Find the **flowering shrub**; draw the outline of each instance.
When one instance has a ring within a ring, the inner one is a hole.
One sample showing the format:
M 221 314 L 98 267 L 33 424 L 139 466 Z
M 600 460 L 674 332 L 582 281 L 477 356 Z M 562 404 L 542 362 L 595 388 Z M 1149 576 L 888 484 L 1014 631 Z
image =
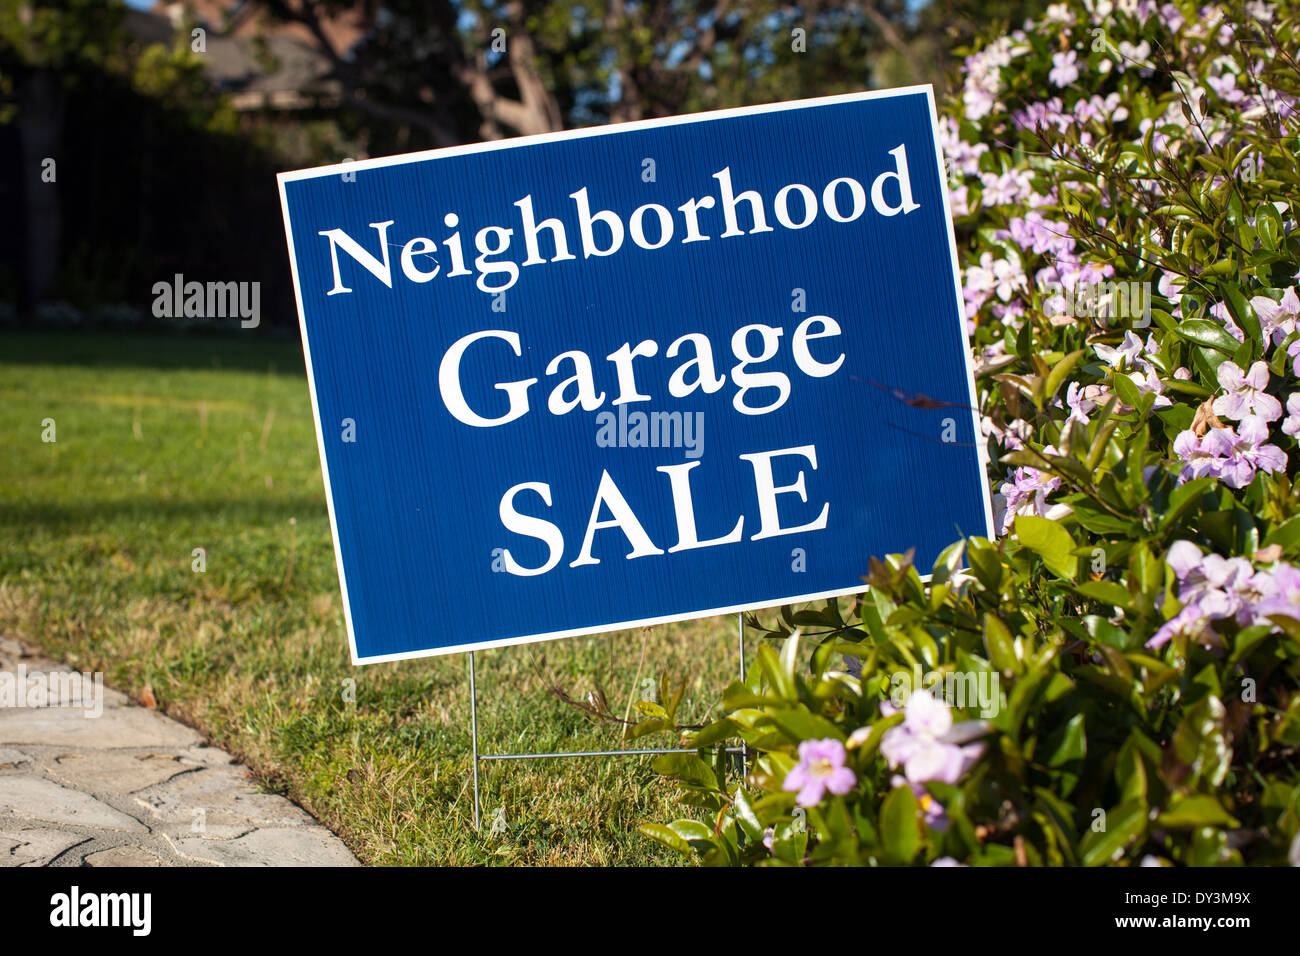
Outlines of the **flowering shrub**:
M 941 124 L 988 457 L 999 538 L 957 541 L 928 569 L 914 568 L 911 554 L 871 560 L 870 589 L 844 614 L 837 602 L 748 623 L 767 635 L 745 680 L 725 688 L 720 718 L 685 739 L 697 752 L 659 757 L 656 769 L 678 781 L 696 819 L 644 824 L 642 832 L 708 864 L 1300 864 L 1300 328 L 1300 241 L 1296 205 L 1300 200 L 1300 22 L 1295 2 L 1217 6 L 1098 1 L 1050 7 L 1043 17 L 972 52 Z M 726 748 L 744 743 L 747 774 L 737 780 Z

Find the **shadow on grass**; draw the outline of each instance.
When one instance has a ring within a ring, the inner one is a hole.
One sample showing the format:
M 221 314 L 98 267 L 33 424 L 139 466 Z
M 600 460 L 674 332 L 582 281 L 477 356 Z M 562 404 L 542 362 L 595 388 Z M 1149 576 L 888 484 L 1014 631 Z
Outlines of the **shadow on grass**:
M 253 332 L 225 334 L 135 330 L 114 331 L 77 329 L 59 330 L 6 330 L 0 331 L 0 358 L 4 365 L 69 365 L 110 368 L 134 367 L 164 370 L 179 369 L 225 371 L 231 370 L 305 377 L 302 350 L 297 337 L 269 338 Z

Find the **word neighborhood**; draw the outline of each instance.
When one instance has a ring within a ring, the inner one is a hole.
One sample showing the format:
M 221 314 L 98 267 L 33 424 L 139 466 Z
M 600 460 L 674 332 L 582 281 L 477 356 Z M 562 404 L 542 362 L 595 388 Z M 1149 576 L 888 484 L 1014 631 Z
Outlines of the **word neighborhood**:
M 681 222 L 661 203 L 640 204 L 626 220 L 610 209 L 593 212 L 587 186 L 571 193 L 583 258 L 614 256 L 624 245 L 627 236 L 642 250 L 658 250 L 679 236 L 682 244 L 708 242 L 711 238 L 702 210 L 721 217 L 720 239 L 774 232 L 767 218 L 765 198 L 755 189 L 735 192 L 730 165 L 712 174 L 718 182 L 718 194 L 691 198 L 676 207 Z M 343 279 L 339 256 L 340 250 L 388 288 L 394 287 L 390 246 L 399 246 L 401 274 L 412 283 L 428 283 L 441 274 L 448 278 L 473 275 L 467 267 L 458 213 L 451 211 L 443 217 L 444 227 L 456 230 L 442 240 L 450 268 L 443 274 L 443 262 L 435 257 L 437 242 L 423 235 L 396 242 L 388 234 L 396 219 L 371 222 L 379 252 L 377 256 L 339 226 L 318 232 L 329 241 L 333 281 L 328 296 L 353 292 Z M 520 268 L 577 259 L 570 250 L 569 233 L 559 218 L 538 219 L 531 193 L 513 202 L 519 211 L 518 223 L 527 256 L 520 264 L 509 258 L 493 259 L 509 252 L 516 229 L 498 225 L 485 225 L 474 234 L 476 287 L 489 294 L 510 289 L 520 279 Z M 789 183 L 776 192 L 771 205 L 775 221 L 786 230 L 802 230 L 814 224 L 821 209 L 834 223 L 852 223 L 863 216 L 867 208 L 867 191 L 861 181 L 846 175 L 826 182 L 819 194 L 806 184 Z M 895 166 L 876 175 L 870 186 L 871 207 L 885 218 L 910 213 L 921 207 L 913 198 L 905 144 L 900 144 L 888 152 Z M 548 258 L 542 255 L 539 238 L 544 229 L 549 232 L 555 254 Z M 739 217 L 740 203 L 747 203 L 751 226 L 742 230 Z M 652 216 L 654 225 L 647 230 L 647 218 Z

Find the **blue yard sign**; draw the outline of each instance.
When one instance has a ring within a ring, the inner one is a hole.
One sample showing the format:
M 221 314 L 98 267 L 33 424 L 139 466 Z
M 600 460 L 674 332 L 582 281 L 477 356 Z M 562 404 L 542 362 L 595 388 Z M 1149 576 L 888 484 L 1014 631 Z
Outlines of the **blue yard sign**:
M 961 535 L 989 534 L 991 522 L 952 231 L 930 88 L 831 97 L 479 144 L 282 174 L 280 190 L 348 631 L 355 663 L 416 657 L 643 625 L 860 592 L 870 557 L 915 548 L 922 568 Z

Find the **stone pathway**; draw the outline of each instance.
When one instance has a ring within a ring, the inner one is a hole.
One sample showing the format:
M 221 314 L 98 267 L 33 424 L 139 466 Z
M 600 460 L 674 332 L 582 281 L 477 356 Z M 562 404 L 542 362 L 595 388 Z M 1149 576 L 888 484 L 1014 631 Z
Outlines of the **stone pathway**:
M 221 749 L 207 745 L 198 732 L 151 709 L 131 705 L 125 695 L 83 678 L 63 665 L 41 658 L 25 645 L 0 636 L 0 866 L 279 866 L 284 865 L 355 866 L 359 863 L 338 837 L 289 800 L 259 791 L 247 770 Z M 26 672 L 26 689 L 17 679 Z

